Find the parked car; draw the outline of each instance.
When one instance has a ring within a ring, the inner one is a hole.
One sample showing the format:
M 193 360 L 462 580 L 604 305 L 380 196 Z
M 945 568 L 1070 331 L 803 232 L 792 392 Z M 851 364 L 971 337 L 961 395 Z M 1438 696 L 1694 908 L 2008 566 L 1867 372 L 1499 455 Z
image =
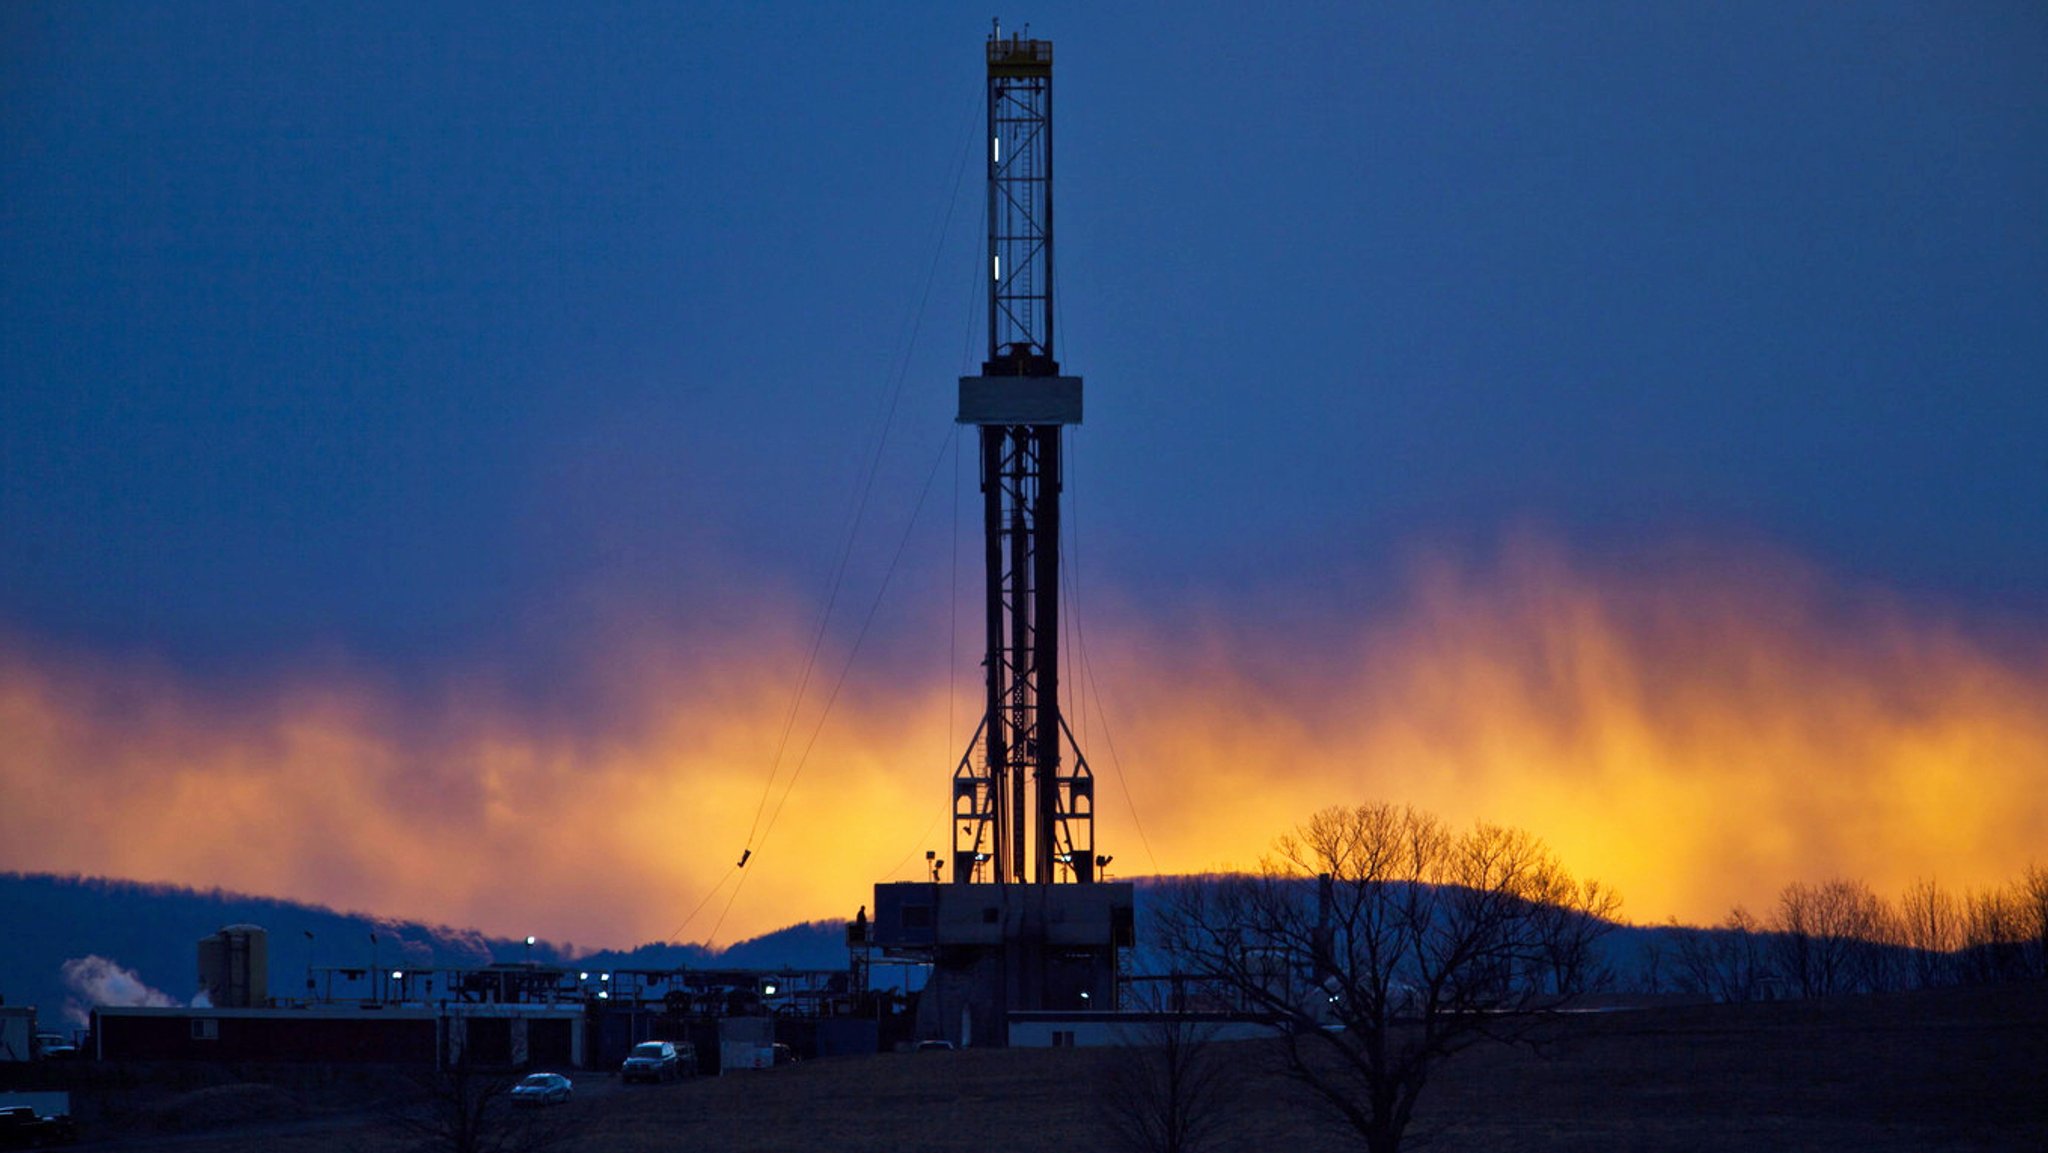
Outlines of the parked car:
M 683 1061 L 676 1045 L 666 1041 L 650 1041 L 636 1044 L 622 1064 L 620 1072 L 621 1080 L 625 1082 L 640 1081 L 659 1082 L 677 1079 L 683 1072 Z
M 37 1032 L 33 1038 L 33 1049 L 40 1058 L 47 1060 L 60 1060 L 75 1059 L 80 1055 L 77 1046 L 61 1034 L 49 1032 Z
M 511 1098 L 515 1104 L 534 1106 L 565 1103 L 571 1099 L 574 1085 L 568 1077 L 557 1073 L 532 1073 L 521 1079 L 511 1090 Z
M 915 1047 L 916 1052 L 954 1051 L 956 1047 L 953 1042 L 941 1039 L 926 1039 L 918 1042 Z

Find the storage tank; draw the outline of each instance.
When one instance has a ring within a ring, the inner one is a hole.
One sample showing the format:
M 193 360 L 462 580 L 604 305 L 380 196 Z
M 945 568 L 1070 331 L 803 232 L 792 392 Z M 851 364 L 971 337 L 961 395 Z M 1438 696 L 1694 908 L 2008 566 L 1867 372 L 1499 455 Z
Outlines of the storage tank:
M 258 925 L 240 924 L 225 927 L 198 942 L 199 985 L 213 1006 L 228 1008 L 264 1007 L 269 1004 L 267 961 L 267 932 Z

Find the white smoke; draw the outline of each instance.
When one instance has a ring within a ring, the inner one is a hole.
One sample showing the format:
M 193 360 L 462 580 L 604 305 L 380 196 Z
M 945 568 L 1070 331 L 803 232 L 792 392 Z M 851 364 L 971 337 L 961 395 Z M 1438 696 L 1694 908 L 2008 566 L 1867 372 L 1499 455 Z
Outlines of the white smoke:
M 178 1007 L 181 1002 L 144 982 L 136 972 L 98 955 L 65 960 L 59 967 L 63 983 L 72 993 L 65 1006 L 66 1017 L 81 1027 L 89 1024 L 91 1008 L 105 1006 L 134 1007 Z

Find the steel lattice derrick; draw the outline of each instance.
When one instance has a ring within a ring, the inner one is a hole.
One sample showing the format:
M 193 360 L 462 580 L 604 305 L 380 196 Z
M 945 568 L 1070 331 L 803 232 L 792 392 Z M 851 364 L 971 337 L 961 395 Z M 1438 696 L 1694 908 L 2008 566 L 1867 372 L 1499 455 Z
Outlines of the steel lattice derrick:
M 928 880 L 877 884 L 874 922 L 854 925 L 863 946 L 933 966 L 915 1011 L 918 1034 L 964 1045 L 1005 1045 L 1014 1013 L 1116 1010 L 1120 952 L 1135 945 L 1135 890 L 1129 882 L 1097 883 L 1108 858 L 1094 856 L 1094 788 L 1089 766 L 1061 712 L 1061 494 L 1065 427 L 1082 422 L 1082 379 L 1060 375 L 1054 344 L 1050 43 L 999 34 L 988 40 L 988 355 L 978 375 L 960 377 L 958 422 L 976 427 L 984 530 L 985 615 L 984 712 L 953 776 L 951 877 L 932 851 Z
M 1053 358 L 1052 267 L 1052 128 L 1051 49 L 1049 42 L 1015 39 L 991 41 L 988 111 L 989 158 L 988 215 L 992 283 L 989 322 L 990 361 L 1005 357 Z
M 986 701 L 982 725 L 954 774 L 954 878 L 961 881 L 1040 882 L 1093 879 L 1092 778 L 1077 746 L 1068 770 L 1063 750 L 1074 744 L 1059 707 L 1061 453 L 1064 426 L 1080 420 L 1080 379 L 1060 376 L 1053 343 L 1051 44 L 1012 36 L 989 41 L 988 133 L 989 345 L 982 377 L 962 378 L 961 422 L 979 425 L 985 556 Z

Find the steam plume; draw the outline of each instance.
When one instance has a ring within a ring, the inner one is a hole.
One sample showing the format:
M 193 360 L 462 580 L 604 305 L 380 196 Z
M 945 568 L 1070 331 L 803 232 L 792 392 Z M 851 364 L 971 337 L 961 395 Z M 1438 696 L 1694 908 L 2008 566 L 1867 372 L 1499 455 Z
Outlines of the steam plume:
M 175 1007 L 183 1003 L 148 985 L 135 972 L 101 956 L 89 954 L 85 957 L 65 960 L 59 968 L 64 986 L 70 991 L 65 1010 L 67 1019 L 80 1026 L 89 1025 L 91 1009 L 99 1007 Z

